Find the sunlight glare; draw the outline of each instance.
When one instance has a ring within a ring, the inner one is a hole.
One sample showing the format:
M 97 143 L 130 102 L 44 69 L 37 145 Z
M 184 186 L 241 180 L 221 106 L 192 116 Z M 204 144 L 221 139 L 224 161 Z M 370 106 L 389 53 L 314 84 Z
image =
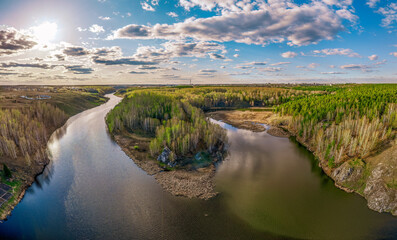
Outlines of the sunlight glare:
M 45 22 L 41 24 L 32 28 L 33 30 L 34 35 L 41 44 L 46 44 L 53 40 L 55 38 L 57 31 L 58 27 L 56 23 Z

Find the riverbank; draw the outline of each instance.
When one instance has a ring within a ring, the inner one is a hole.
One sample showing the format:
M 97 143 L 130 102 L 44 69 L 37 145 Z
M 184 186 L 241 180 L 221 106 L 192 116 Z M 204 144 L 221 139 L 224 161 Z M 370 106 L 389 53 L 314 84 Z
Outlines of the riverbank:
M 383 212 L 389 212 L 397 217 L 397 183 L 396 179 L 397 173 L 397 145 L 392 143 L 390 147 L 384 146 L 377 152 L 373 152 L 367 159 L 347 159 L 339 166 L 335 168 L 328 167 L 328 161 L 322 159 L 318 153 L 311 147 L 309 142 L 300 137 L 297 132 L 293 131 L 286 123 L 289 119 L 286 117 L 281 117 L 271 112 L 243 111 L 234 110 L 230 111 L 209 112 L 207 116 L 224 122 L 238 128 L 246 129 L 257 132 L 264 131 L 260 124 L 266 124 L 271 126 L 267 133 L 274 136 L 283 137 L 294 136 L 296 140 L 314 154 L 320 166 L 326 175 L 330 177 L 334 182 L 335 186 L 349 193 L 357 193 L 366 199 L 368 207 L 374 211 Z
M 176 196 L 182 196 L 190 198 L 197 198 L 206 200 L 212 198 L 218 194 L 215 190 L 214 178 L 215 174 L 215 167 L 212 165 L 208 167 L 195 170 L 177 169 L 171 171 L 167 171 L 160 167 L 156 159 L 151 158 L 148 153 L 149 149 L 150 138 L 143 137 L 132 133 L 124 133 L 123 135 L 119 134 L 113 135 L 113 138 L 122 149 L 134 162 L 134 163 L 148 174 L 153 176 L 162 187 L 166 191 Z
M 28 160 L 25 156 L 18 152 L 16 158 L 11 158 L 4 156 L 0 158 L 1 165 L 6 164 L 11 169 L 12 177 L 6 179 L 3 175 L 0 182 L 10 187 L 7 193 L 10 197 L 2 200 L 2 204 L 0 207 L 0 220 L 6 220 L 7 218 L 18 203 L 23 199 L 25 192 L 33 183 L 36 177 L 42 173 L 50 160 L 47 152 L 43 151 L 40 157 L 35 156 Z M 66 113 L 66 118 L 57 125 L 53 126 L 46 126 L 45 131 L 45 139 L 49 139 L 52 134 L 66 123 L 68 119 L 76 114 L 104 103 L 109 99 L 102 94 L 94 94 L 83 91 L 78 91 L 74 90 L 60 93 L 58 92 L 50 92 L 51 98 L 45 99 L 40 101 L 56 107 Z M 1 107 L 4 109 L 19 109 L 28 107 L 36 102 L 24 99 L 20 100 L 18 96 L 22 93 L 17 92 L 10 96 L 9 92 L 0 92 L 0 97 L 6 99 L 10 104 Z M 45 149 L 46 145 L 40 145 L 40 148 Z M 36 89 L 35 94 L 41 93 L 39 92 L 43 90 L 37 91 Z
M 278 116 L 271 112 L 267 111 L 252 111 L 244 110 L 246 111 L 232 110 L 228 110 L 226 111 L 221 111 L 211 112 L 207 113 L 207 116 L 216 120 L 224 122 L 233 126 L 237 128 L 249 130 L 254 132 L 258 132 L 267 131 L 267 133 L 273 136 L 280 137 L 289 137 L 290 135 L 289 133 L 274 124 L 276 122 L 281 119 Z M 266 130 L 264 124 L 269 126 L 270 128 Z

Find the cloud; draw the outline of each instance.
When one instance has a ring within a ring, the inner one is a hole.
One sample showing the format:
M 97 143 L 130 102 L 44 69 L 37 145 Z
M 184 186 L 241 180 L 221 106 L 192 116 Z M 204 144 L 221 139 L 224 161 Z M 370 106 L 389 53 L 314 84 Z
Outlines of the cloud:
M 7 63 L 0 63 L 0 67 L 5 68 L 20 68 L 18 67 L 25 68 L 33 68 L 48 69 L 52 69 L 58 65 L 43 64 L 35 63 L 21 63 L 13 62 L 9 62 Z
M 147 11 L 153 11 L 154 13 L 155 10 L 151 5 L 146 2 L 141 2 L 142 9 L 143 9 Z
M 306 67 L 314 69 L 315 68 L 316 68 L 321 64 L 315 63 L 311 63 Z
M 226 59 L 224 55 L 219 54 L 215 53 L 209 53 L 210 58 L 213 59 Z
M 344 72 L 321 72 L 321 74 L 329 74 L 334 75 L 347 74 Z
M 267 64 L 267 62 L 252 62 L 244 64 L 247 65 L 252 65 L 259 66 L 263 66 Z
M 93 24 L 90 28 L 89 26 L 89 31 L 93 33 L 97 33 L 98 34 L 102 32 L 105 32 L 104 28 L 102 26 L 95 24 Z
M 54 54 L 54 57 L 59 61 L 65 61 L 65 58 L 66 56 L 62 54 Z
M 92 68 L 88 68 L 81 65 L 65 65 L 64 68 L 75 74 L 90 74 L 94 71 L 93 70 Z
M 238 58 L 239 56 L 239 54 L 234 54 L 233 57 Z
M 291 62 L 280 62 L 271 64 L 269 65 L 274 66 L 284 65 L 291 64 Z
M 357 53 L 356 53 L 351 49 L 337 48 L 333 48 L 335 49 L 330 49 L 314 50 L 313 53 L 321 55 L 336 55 L 352 57 L 359 57 L 361 56 Z
M 397 52 L 391 52 L 390 55 L 393 55 L 391 56 L 397 57 Z
M 3 30 L 0 30 L 0 56 L 14 54 L 19 52 L 28 50 L 32 48 L 37 44 L 30 36 L 23 34 L 17 30 L 13 28 L 7 28 Z
M 285 52 L 280 55 L 284 58 L 294 58 L 294 57 L 298 56 L 298 54 L 294 52 L 290 51 L 286 52 Z
M 159 67 L 153 66 L 142 66 L 137 69 L 144 70 L 155 70 L 159 69 Z
M 264 68 L 260 68 L 259 70 L 263 72 L 279 72 L 284 70 L 283 68 L 279 67 L 268 67 Z
M 148 72 L 141 72 L 133 71 L 128 72 L 131 74 L 148 74 Z
M 338 15 L 334 8 L 324 3 L 318 1 L 314 1 L 298 5 L 286 0 L 284 1 L 273 1 L 263 2 L 256 10 L 250 9 L 243 9 L 239 11 L 222 12 L 222 15 L 205 18 L 189 18 L 182 22 L 176 23 L 171 25 L 167 24 L 157 24 L 153 26 L 138 25 L 132 24 L 119 29 L 114 32 L 113 38 L 148 39 L 178 39 L 191 38 L 203 41 L 211 41 L 226 42 L 233 41 L 241 43 L 263 45 L 272 42 L 282 42 L 287 41 L 291 45 L 306 45 L 318 42 L 325 39 L 333 39 L 337 34 L 345 29 L 343 25 L 343 18 L 340 14 Z
M 374 8 L 380 0 L 367 0 L 367 3 L 366 3 L 369 7 Z
M 368 65 L 358 64 L 349 64 L 347 65 L 343 65 L 340 67 L 341 69 L 352 70 L 360 70 L 364 72 L 370 72 L 374 71 L 372 69 L 373 67 Z
M 168 12 L 167 15 L 174 18 L 179 17 L 177 16 L 179 15 L 174 12 Z
M 397 3 L 391 3 L 385 7 L 381 7 L 376 11 L 385 17 L 382 20 L 382 24 L 380 24 L 384 27 L 391 28 L 394 23 L 397 23 Z
M 112 19 L 109 17 L 100 16 L 98 17 L 100 20 L 107 21 Z
M 199 73 L 213 73 L 217 72 L 217 70 L 207 69 L 203 69 L 199 71 L 201 72 Z
M 93 58 L 92 56 L 92 61 L 97 64 L 112 65 L 154 65 L 158 64 L 158 62 L 144 61 L 140 61 L 133 58 L 125 58 L 113 59 L 109 59 L 101 58 L 94 56 Z
M 368 60 L 369 59 L 372 61 L 374 61 L 378 59 L 378 56 L 374 54 L 375 55 L 368 56 Z
M 72 46 L 74 47 L 66 47 L 63 51 L 64 54 L 70 56 L 84 56 L 90 54 L 90 53 L 86 48 L 82 47 Z

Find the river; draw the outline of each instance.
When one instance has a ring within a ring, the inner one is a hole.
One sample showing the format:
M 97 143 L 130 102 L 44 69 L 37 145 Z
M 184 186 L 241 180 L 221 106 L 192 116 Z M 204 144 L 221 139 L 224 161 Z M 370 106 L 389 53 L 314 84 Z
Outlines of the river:
M 220 122 L 216 122 L 228 130 L 230 153 L 227 159 L 218 166 L 216 177 L 217 190 L 222 194 L 208 201 L 173 196 L 163 191 L 153 178 L 137 167 L 110 137 L 106 130 L 104 119 L 106 113 L 121 100 L 117 96 L 109 95 L 110 99 L 107 103 L 74 116 L 51 136 L 48 146 L 51 157 L 51 162 L 28 190 L 22 201 L 17 205 L 9 219 L 0 225 L 0 239 L 234 239 L 391 239 L 397 237 L 397 219 L 388 214 L 379 214 L 368 209 L 365 200 L 356 194 L 348 194 L 335 187 L 330 179 L 324 175 L 309 152 L 291 139 L 274 137 L 264 132 L 258 133 L 237 129 Z

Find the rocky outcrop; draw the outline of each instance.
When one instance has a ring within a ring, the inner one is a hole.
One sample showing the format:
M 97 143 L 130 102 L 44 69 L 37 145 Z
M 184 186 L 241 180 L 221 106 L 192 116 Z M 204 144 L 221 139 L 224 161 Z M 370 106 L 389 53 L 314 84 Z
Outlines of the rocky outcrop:
M 177 157 L 168 147 L 164 147 L 164 148 L 161 154 L 158 156 L 157 161 L 161 162 L 172 168 L 173 166 L 174 168 L 177 164 L 176 160 L 177 158 Z
M 385 165 L 381 163 L 373 169 L 366 183 L 366 186 L 364 190 L 364 195 L 368 202 L 368 206 L 369 208 L 379 212 L 390 212 L 394 215 L 397 215 L 397 193 L 396 189 L 391 188 L 387 186 L 387 184 L 384 179 L 386 179 L 393 174 L 390 168 L 385 166 Z

